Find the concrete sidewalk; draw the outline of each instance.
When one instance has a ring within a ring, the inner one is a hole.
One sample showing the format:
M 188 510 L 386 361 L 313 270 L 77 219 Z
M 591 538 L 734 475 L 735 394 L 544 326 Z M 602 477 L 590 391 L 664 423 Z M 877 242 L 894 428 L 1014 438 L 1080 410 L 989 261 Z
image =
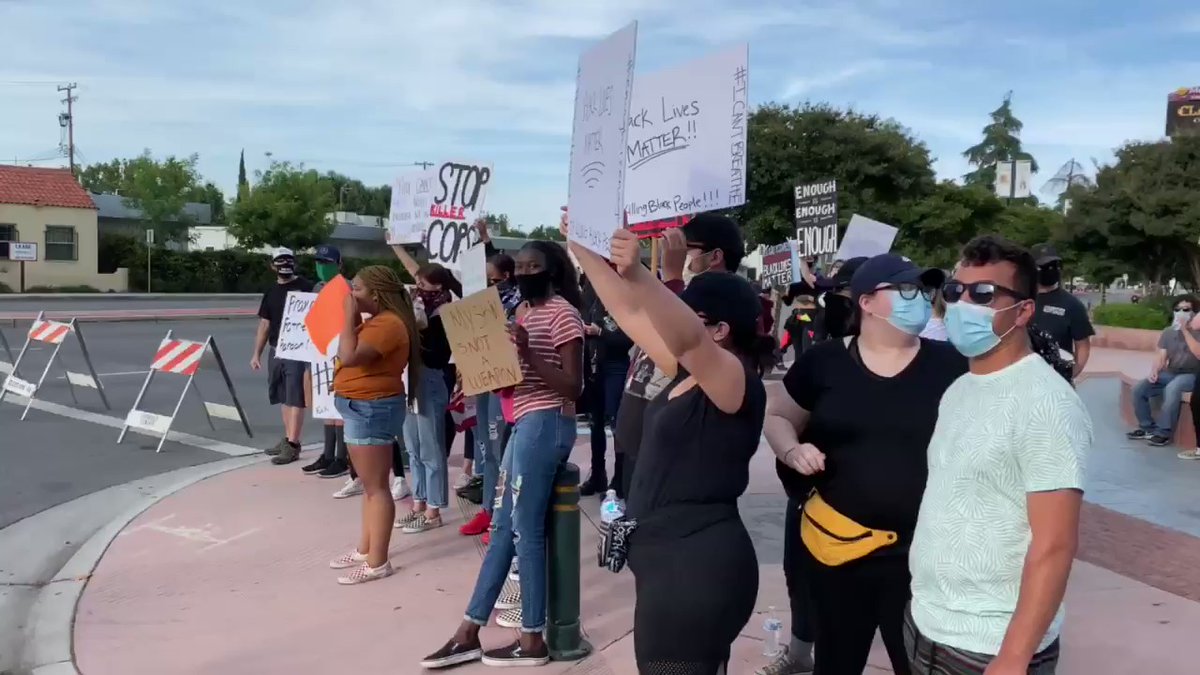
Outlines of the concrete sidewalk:
M 418 673 L 417 661 L 446 641 L 461 618 L 477 572 L 482 551 L 479 541 L 458 536 L 457 527 L 469 513 L 451 506 L 444 529 L 420 535 L 395 535 L 392 548 L 398 573 L 390 579 L 350 588 L 339 587 L 326 561 L 353 544 L 358 532 L 359 501 L 330 499 L 340 482 L 303 477 L 298 470 L 259 464 L 210 478 L 158 503 L 132 522 L 111 544 L 89 581 L 76 610 L 74 645 L 77 666 L 85 675 L 292 673 Z M 1200 625 L 1200 602 L 1141 583 L 1136 565 L 1119 574 L 1093 564 L 1077 562 L 1070 584 L 1062 675 L 1143 672 L 1168 675 L 1198 672 L 1200 659 L 1194 628 Z M 632 634 L 633 584 L 630 574 L 613 575 L 594 566 L 598 499 L 584 499 L 584 535 L 581 548 L 583 626 L 596 654 L 578 664 L 551 664 L 543 673 L 635 673 Z M 789 613 L 780 560 L 783 500 L 765 444 L 754 459 L 750 489 L 743 499 L 743 513 L 758 548 L 761 578 L 758 607 L 736 646 L 730 673 L 751 673 L 763 663 L 762 623 L 772 605 L 785 623 Z M 1104 562 L 1109 548 L 1139 547 L 1138 522 L 1094 505 L 1084 518 L 1101 520 L 1102 538 L 1085 532 L 1083 557 Z M 515 632 L 491 626 L 483 634 L 485 647 L 511 642 Z M 867 673 L 891 672 L 878 643 Z M 587 437 L 581 438 L 573 459 L 578 463 L 585 458 Z M 1169 547 L 1200 545 L 1200 539 L 1170 540 Z M 476 663 L 458 670 L 465 673 L 484 672 L 485 667 Z

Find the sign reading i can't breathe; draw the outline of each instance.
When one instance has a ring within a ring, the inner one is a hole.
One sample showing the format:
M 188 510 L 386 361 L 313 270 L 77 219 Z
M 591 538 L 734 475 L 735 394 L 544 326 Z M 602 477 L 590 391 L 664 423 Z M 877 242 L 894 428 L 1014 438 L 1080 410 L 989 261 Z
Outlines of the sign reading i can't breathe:
M 799 185 L 794 188 L 795 208 L 796 238 L 800 255 L 806 257 L 816 256 L 836 251 L 838 247 L 837 230 L 838 217 L 836 180 L 831 180 Z

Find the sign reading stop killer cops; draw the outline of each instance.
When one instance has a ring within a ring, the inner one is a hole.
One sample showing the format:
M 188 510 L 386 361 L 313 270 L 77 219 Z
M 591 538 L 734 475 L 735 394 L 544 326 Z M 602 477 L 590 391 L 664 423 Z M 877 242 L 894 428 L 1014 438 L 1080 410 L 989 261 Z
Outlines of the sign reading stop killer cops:
M 447 161 L 430 170 L 410 173 L 399 178 L 394 185 L 389 225 L 389 243 L 421 243 L 429 253 L 429 260 L 456 271 L 461 269 L 463 255 L 470 248 L 479 243 L 480 237 L 473 224 L 481 214 L 492 172 L 491 164 Z
M 838 248 L 837 233 L 838 212 L 837 207 L 837 191 L 836 180 L 830 180 L 800 185 L 794 188 L 795 217 L 799 255 L 809 257 L 835 252 Z

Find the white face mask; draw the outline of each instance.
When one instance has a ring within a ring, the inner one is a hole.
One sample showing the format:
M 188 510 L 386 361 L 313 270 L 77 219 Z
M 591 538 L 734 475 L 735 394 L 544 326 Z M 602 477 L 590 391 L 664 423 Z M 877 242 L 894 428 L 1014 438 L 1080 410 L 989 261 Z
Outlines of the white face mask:
M 703 258 L 706 256 L 711 256 L 712 252 L 706 253 L 699 253 L 693 256 L 689 256 L 686 261 L 682 274 L 685 284 L 689 283 L 697 276 L 707 271 L 711 268 L 711 257 L 705 262 L 702 270 L 698 271 L 693 271 L 693 263 L 698 258 Z
M 1191 320 L 1194 315 L 1194 312 L 1183 310 L 1178 310 L 1174 312 L 1174 325 L 1177 327 L 1183 327 Z

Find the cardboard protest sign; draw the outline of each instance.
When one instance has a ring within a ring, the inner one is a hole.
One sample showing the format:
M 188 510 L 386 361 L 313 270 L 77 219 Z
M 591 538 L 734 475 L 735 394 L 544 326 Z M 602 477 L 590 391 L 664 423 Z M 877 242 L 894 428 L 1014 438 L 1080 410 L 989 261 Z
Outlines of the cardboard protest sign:
M 331 358 L 323 361 L 310 363 L 310 368 L 312 387 L 312 415 L 314 419 L 342 420 L 341 416 L 337 411 L 334 404 L 334 394 L 333 381 L 336 368 L 335 359 Z
M 801 278 L 797 241 L 789 241 L 781 244 L 762 248 L 762 266 L 761 280 L 773 286 L 785 286 L 800 282 Z
M 422 242 L 428 252 L 430 262 L 438 263 L 454 271 L 461 270 L 461 257 L 467 250 L 480 242 L 480 236 L 473 223 L 482 213 L 487 186 L 492 176 L 492 165 L 463 162 L 445 162 L 433 170 L 433 187 L 432 198 Z
M 422 242 L 429 225 L 430 211 L 436 178 L 435 173 L 430 170 L 420 170 L 401 175 L 393 182 L 387 240 L 389 244 L 413 244 Z
M 487 261 L 485 244 L 479 243 L 467 250 L 461 257 L 462 262 L 461 269 L 461 281 L 463 288 L 463 295 L 467 296 L 487 288 L 487 278 L 486 267 Z
M 626 135 L 636 53 L 637 22 L 634 22 L 613 34 L 581 55 L 578 66 L 569 179 L 570 240 L 608 258 L 613 233 L 622 226 L 624 205 Z
M 637 234 L 639 239 L 647 239 L 659 237 L 668 229 L 682 228 L 693 217 L 690 215 L 683 215 L 674 217 L 657 220 L 652 220 L 630 225 L 628 229 Z
M 849 223 L 845 235 L 835 256 L 835 260 L 845 260 L 859 256 L 871 257 L 885 253 L 890 250 L 898 231 L 896 227 L 885 224 L 854 213 Z
M 285 303 L 284 313 L 274 353 L 275 358 L 307 362 L 311 363 L 324 359 L 317 350 L 310 336 L 305 320 L 311 308 L 317 300 L 318 294 L 292 291 L 288 293 Z
M 462 381 L 463 395 L 470 396 L 514 385 L 523 379 L 516 349 L 508 334 L 506 316 L 497 288 L 493 287 L 441 307 L 443 323 Z
M 745 202 L 748 75 L 748 48 L 745 44 L 695 60 L 676 68 L 638 77 L 635 81 L 625 146 L 626 172 L 625 206 L 631 224 L 739 206 Z
M 345 301 L 351 290 L 349 284 L 343 276 L 338 275 L 328 282 L 321 290 L 304 319 L 305 327 L 315 349 L 322 358 L 332 356 L 336 349 L 335 341 L 340 335 L 345 322 Z
M 838 217 L 836 180 L 831 180 L 799 185 L 794 188 L 795 216 L 799 254 L 805 257 L 811 257 L 834 252 L 838 247 Z

